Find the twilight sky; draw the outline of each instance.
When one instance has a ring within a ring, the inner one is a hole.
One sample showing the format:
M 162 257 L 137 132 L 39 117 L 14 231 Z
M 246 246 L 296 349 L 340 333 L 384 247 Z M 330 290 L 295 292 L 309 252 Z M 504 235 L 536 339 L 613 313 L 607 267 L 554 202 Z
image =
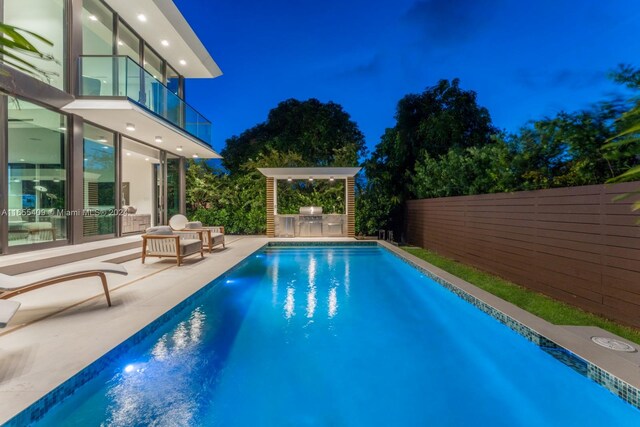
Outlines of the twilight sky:
M 622 89 L 609 81 L 606 74 L 621 62 L 640 66 L 640 39 L 637 34 L 640 17 L 640 3 L 636 0 L 346 0 L 174 0 L 225 74 L 217 79 L 188 81 L 186 100 L 214 123 L 214 148 L 221 150 L 227 138 L 265 120 L 269 110 L 287 98 L 307 99 L 312 97 L 341 104 L 363 131 L 370 150 L 376 145 L 385 128 L 393 126 L 396 103 L 404 94 L 420 92 L 443 78 L 460 78 L 462 88 L 477 91 L 479 103 L 489 109 L 495 126 L 514 132 L 529 120 L 586 107 L 615 93 L 623 94 Z

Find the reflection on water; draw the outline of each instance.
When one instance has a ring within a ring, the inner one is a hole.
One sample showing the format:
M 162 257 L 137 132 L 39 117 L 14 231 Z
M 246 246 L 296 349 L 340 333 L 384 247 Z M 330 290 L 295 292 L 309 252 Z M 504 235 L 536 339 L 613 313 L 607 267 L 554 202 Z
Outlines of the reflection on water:
M 308 274 L 307 306 L 306 310 L 307 318 L 312 318 L 314 314 L 317 303 L 316 294 L 316 285 L 317 263 L 315 256 L 312 254 L 309 259 Z
M 330 319 L 334 317 L 337 313 L 338 304 L 337 299 L 337 294 L 336 289 L 335 287 L 330 289 L 329 293 L 328 304 L 328 316 Z
M 193 383 L 199 380 L 192 374 L 198 367 L 197 348 L 201 341 L 205 315 L 199 307 L 192 312 L 189 319 L 179 323 L 175 329 L 159 338 L 151 351 L 151 358 L 147 361 L 129 364 L 109 382 L 107 396 L 110 401 L 107 421 L 100 425 L 104 426 L 160 425 L 183 426 L 190 426 L 197 409 L 197 404 L 192 397 Z
M 295 315 L 295 298 L 294 296 L 295 292 L 295 288 L 291 286 L 287 287 L 287 295 L 285 301 L 284 307 L 285 313 L 285 317 L 288 319 Z
M 278 290 L 279 270 L 279 258 L 275 258 L 272 267 L 272 304 L 275 308 L 277 304 Z

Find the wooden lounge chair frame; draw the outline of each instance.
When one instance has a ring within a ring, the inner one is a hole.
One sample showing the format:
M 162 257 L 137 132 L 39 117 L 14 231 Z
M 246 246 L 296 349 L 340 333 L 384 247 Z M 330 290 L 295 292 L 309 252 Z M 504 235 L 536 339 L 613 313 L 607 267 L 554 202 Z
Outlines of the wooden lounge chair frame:
M 142 262 L 144 264 L 146 257 L 156 257 L 160 258 L 167 257 L 176 257 L 177 266 L 181 265 L 184 258 L 191 255 L 198 253 L 197 251 L 189 254 L 182 255 L 180 249 L 180 242 L 181 234 L 143 234 Z M 171 239 L 175 240 L 175 255 L 169 254 L 160 255 L 152 254 L 153 255 L 147 254 L 148 242 L 150 240 L 159 240 L 162 239 Z M 201 243 L 199 252 L 202 258 L 204 258 L 203 232 L 204 231 L 199 230 L 189 230 L 191 235 L 197 234 Z
M 79 279 L 91 277 L 100 277 L 107 302 L 109 307 L 112 306 L 105 272 L 99 271 L 89 271 L 86 272 L 71 274 L 47 280 L 43 280 L 14 290 L 6 291 L 0 291 L 0 299 L 6 299 L 34 290 L 59 283 Z

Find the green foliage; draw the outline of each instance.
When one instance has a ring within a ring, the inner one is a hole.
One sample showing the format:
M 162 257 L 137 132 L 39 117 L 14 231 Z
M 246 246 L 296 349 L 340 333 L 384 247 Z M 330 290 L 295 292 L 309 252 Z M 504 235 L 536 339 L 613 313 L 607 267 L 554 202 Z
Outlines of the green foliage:
M 289 99 L 281 103 L 269 112 L 266 122 L 257 125 L 237 136 L 228 139 L 222 152 L 223 164 L 232 174 L 240 172 L 244 164 L 255 159 L 270 149 L 281 154 L 292 151 L 299 154 L 302 160 L 298 166 L 352 166 L 358 164 L 358 159 L 366 154 L 364 136 L 340 105 L 331 102 L 323 103 L 314 98 L 304 101 Z
M 187 171 L 187 209 L 190 216 L 208 225 L 225 225 L 225 232 L 241 234 L 264 234 L 266 226 L 266 179 L 257 169 L 263 167 L 348 166 L 358 165 L 358 158 L 366 153 L 363 136 L 356 125 L 339 105 L 331 102 L 325 103 L 312 99 L 305 101 L 291 99 L 281 103 L 269 113 L 267 121 L 229 139 L 222 153 L 224 157 L 223 163 L 229 172 L 213 170 L 202 162 L 190 161 Z M 322 206 L 326 213 L 344 213 L 344 182 L 313 181 L 295 181 L 290 183 L 285 181 L 278 184 L 278 213 L 297 213 L 300 206 Z
M 48 80 L 51 76 L 56 74 L 44 70 L 35 65 L 24 57 L 56 62 L 52 55 L 45 54 L 35 47 L 29 39 L 30 38 L 37 40 L 49 46 L 53 46 L 52 42 L 30 31 L 0 22 L 0 61 L 16 69 L 37 77 L 42 77 Z
M 412 180 L 412 193 L 418 198 L 442 197 L 486 193 L 511 191 L 514 187 L 513 173 L 510 165 L 512 161 L 513 155 L 502 141 L 498 141 L 489 145 L 461 149 L 453 149 L 436 159 L 430 156 L 425 152 L 422 158 L 417 162 Z

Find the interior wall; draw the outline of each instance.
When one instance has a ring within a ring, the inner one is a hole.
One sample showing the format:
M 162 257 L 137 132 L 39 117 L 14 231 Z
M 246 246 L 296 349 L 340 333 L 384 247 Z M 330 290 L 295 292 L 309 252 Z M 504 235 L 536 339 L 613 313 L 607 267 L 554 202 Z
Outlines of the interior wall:
M 122 162 L 122 183 L 129 182 L 129 205 L 137 209 L 137 214 L 153 214 L 153 184 L 153 163 L 135 155 L 129 156 L 124 155 Z

